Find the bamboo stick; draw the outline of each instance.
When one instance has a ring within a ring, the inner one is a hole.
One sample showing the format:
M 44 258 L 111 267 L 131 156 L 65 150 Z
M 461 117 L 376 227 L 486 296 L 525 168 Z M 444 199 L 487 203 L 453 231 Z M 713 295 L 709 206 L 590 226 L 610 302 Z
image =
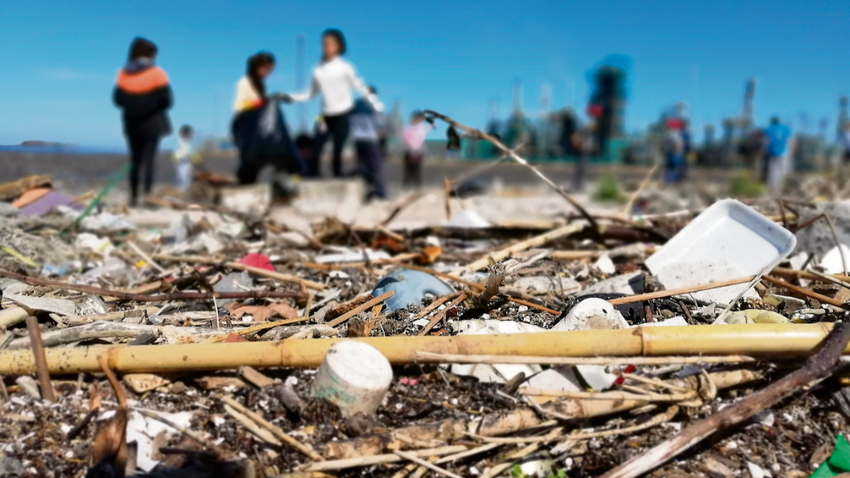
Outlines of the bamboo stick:
M 223 262 L 223 266 L 234 270 L 247 271 L 255 275 L 276 280 L 283 282 L 298 284 L 314 290 L 321 290 L 325 288 L 324 284 L 302 279 L 298 277 L 254 267 L 232 261 Z M 152 257 L 156 260 L 167 262 L 182 262 L 194 264 L 216 265 L 221 264 L 222 260 L 211 257 L 201 256 L 173 256 L 157 254 Z
M 367 456 L 328 461 L 313 463 L 306 468 L 306 471 L 329 471 L 338 470 L 356 467 L 361 467 L 398 462 L 403 459 L 397 455 L 391 452 L 390 454 Z M 447 455 L 461 452 L 468 449 L 464 446 L 456 445 L 454 446 L 447 446 L 425 450 L 411 451 L 410 454 L 419 457 L 427 457 Z
M 32 345 L 32 354 L 36 365 L 38 381 L 42 398 L 47 401 L 55 403 L 57 401 L 55 393 L 50 377 L 45 354 L 45 348 L 41 336 L 41 332 L 39 328 L 37 318 L 32 316 L 26 318 L 26 324 L 30 337 Z
M 821 302 L 840 307 L 846 310 L 850 310 L 850 305 L 845 304 L 841 301 L 814 292 L 809 290 L 789 283 L 783 280 L 764 275 L 763 279 L 776 285 L 780 286 L 797 293 L 817 300 Z
M 534 237 L 487 255 L 453 272 L 449 275 L 458 276 L 465 272 L 474 272 L 490 265 L 490 261 L 498 262 L 514 254 L 531 248 L 540 246 L 555 239 L 570 235 L 583 229 L 583 226 L 578 224 L 570 224 Z
M 728 280 L 693 286 L 685 287 L 677 289 L 666 290 L 630 296 L 609 300 L 612 305 L 617 305 L 630 303 L 685 294 L 701 291 L 714 289 L 728 286 L 741 284 L 749 282 L 753 280 L 755 276 L 749 276 L 741 278 Z
M 460 355 L 440 354 L 428 352 L 417 352 L 417 358 L 426 359 L 430 362 L 472 364 L 537 364 L 560 365 L 659 365 L 703 363 L 708 364 L 723 363 L 755 362 L 755 358 L 739 355 L 713 356 L 682 356 L 660 357 L 554 357 L 532 356 L 482 355 Z
M 624 400 L 629 400 L 653 402 L 659 401 L 668 402 L 674 402 L 690 400 L 696 398 L 696 391 L 689 391 L 688 393 L 670 394 L 662 394 L 650 392 L 646 392 L 642 394 L 616 391 L 606 392 L 586 392 L 553 390 L 529 389 L 520 389 L 521 394 L 532 396 L 549 397 L 568 398 L 588 400 L 609 400 L 613 401 Z
M 368 301 L 326 324 L 328 327 L 334 327 L 344 322 L 350 318 L 392 297 L 394 294 L 394 290 L 390 290 Z
M 108 353 L 110 369 L 124 373 L 137 372 L 163 373 L 168 372 L 234 369 L 240 366 L 267 367 L 319 367 L 330 346 L 341 340 L 359 340 L 374 346 L 394 364 L 437 363 L 441 361 L 419 356 L 420 352 L 447 354 L 539 356 L 562 357 L 708 355 L 727 355 L 736 354 L 752 356 L 779 355 L 785 359 L 810 355 L 814 346 L 833 328 L 831 323 L 811 324 L 752 324 L 713 326 L 645 327 L 617 330 L 597 330 L 524 334 L 409 337 L 405 336 L 353 338 L 349 339 L 287 340 L 276 342 L 252 342 L 217 344 L 171 344 L 146 347 L 102 346 L 50 349 L 46 351 L 49 372 L 56 374 L 100 371 L 97 359 L 100 354 Z M 32 354 L 28 351 L 2 351 L 0 355 L 0 375 L 17 375 L 34 373 L 35 369 Z

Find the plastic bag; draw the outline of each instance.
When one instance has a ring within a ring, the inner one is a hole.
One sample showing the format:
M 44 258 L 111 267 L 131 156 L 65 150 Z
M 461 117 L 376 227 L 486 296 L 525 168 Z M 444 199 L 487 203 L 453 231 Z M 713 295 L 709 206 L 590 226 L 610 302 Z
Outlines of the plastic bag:
M 303 162 L 290 137 L 284 117 L 277 100 L 270 100 L 261 108 L 240 112 L 234 119 L 232 126 L 232 131 L 235 143 L 240 152 L 240 165 L 236 175 L 242 184 L 250 184 L 255 182 L 261 169 L 268 164 L 274 166 L 276 172 L 285 172 L 291 174 L 303 174 Z

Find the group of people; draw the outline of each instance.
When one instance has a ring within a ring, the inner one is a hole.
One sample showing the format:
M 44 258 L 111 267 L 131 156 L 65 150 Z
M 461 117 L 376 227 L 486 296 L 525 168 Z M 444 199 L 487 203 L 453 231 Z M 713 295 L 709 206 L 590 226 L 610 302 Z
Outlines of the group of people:
M 261 170 L 268 165 L 274 166 L 276 191 L 282 194 L 294 193 L 296 181 L 303 176 L 320 176 L 320 152 L 329 139 L 332 144 L 331 164 L 334 177 L 344 177 L 342 155 L 347 139 L 353 140 L 357 159 L 357 173 L 364 178 L 368 186 L 367 199 L 387 197 L 383 167 L 385 153 L 383 105 L 375 88 L 366 84 L 357 74 L 353 66 L 343 58 L 347 48 L 342 31 L 328 28 L 321 36 L 322 59 L 314 70 L 308 91 L 293 93 L 268 93 L 265 82 L 275 69 L 275 57 L 269 52 L 259 52 L 248 59 L 245 76 L 237 82 L 231 133 L 240 156 L 237 178 L 243 185 L 255 182 Z M 167 111 L 173 106 L 173 95 L 167 74 L 156 65 L 157 46 L 147 39 L 137 37 L 131 45 L 127 62 L 118 73 L 113 98 L 115 105 L 122 110 L 124 130 L 130 152 L 130 203 L 136 205 L 141 181 L 145 195 L 151 193 L 154 177 L 154 163 L 160 140 L 173 132 Z M 292 141 L 279 103 L 304 102 L 321 95 L 321 115 L 318 133 L 309 148 L 300 148 Z M 422 153 L 426 135 L 433 127 L 421 113 L 415 112 L 402 135 L 406 145 L 404 182 L 405 186 L 421 186 Z M 178 146 L 174 154 L 179 186 L 186 188 L 191 181 L 193 165 L 200 161 L 192 146 L 193 130 L 188 125 L 180 128 Z

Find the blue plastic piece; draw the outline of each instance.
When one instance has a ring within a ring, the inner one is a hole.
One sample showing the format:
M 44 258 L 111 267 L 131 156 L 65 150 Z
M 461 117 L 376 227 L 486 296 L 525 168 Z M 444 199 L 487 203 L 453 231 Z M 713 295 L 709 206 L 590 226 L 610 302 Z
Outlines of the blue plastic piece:
M 412 270 L 402 269 L 389 274 L 381 279 L 373 290 L 372 295 L 376 297 L 390 290 L 394 291 L 394 295 L 385 301 L 386 310 L 390 312 L 404 308 L 409 304 L 421 305 L 422 301 L 428 294 L 438 297 L 454 292 L 453 288 L 439 279 L 429 274 Z

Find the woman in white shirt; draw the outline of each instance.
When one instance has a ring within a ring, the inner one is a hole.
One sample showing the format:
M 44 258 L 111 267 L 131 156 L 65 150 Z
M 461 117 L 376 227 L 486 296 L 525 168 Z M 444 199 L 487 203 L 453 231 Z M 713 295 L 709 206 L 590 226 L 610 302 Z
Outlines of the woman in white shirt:
M 342 58 L 346 51 L 346 44 L 342 32 L 336 29 L 329 29 L 322 33 L 322 60 L 313 73 L 310 89 L 303 93 L 284 96 L 285 101 L 306 102 L 320 93 L 322 97 L 321 106 L 322 115 L 327 128 L 327 134 L 317 138 L 316 155 L 319 155 L 328 136 L 332 137 L 333 145 L 333 173 L 335 177 L 342 177 L 342 164 L 341 157 L 344 144 L 349 132 L 348 116 L 354 107 L 353 89 L 359 92 L 379 112 L 383 110 L 383 105 L 369 89 L 366 83 L 358 77 L 353 66 Z M 315 158 L 315 170 L 311 172 L 318 176 L 318 158 Z

